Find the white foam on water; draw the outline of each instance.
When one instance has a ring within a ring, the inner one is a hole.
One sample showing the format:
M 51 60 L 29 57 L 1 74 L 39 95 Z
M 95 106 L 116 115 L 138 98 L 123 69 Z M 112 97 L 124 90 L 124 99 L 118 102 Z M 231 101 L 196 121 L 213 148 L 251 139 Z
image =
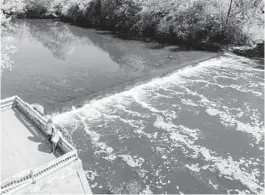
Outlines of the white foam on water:
M 249 172 L 248 172 L 241 167 L 244 167 L 247 161 L 245 159 L 241 159 L 239 162 L 233 160 L 231 156 L 230 156 L 226 159 L 220 156 L 216 156 L 214 152 L 209 150 L 209 149 L 199 146 L 194 145 L 193 144 L 192 149 L 198 153 L 200 153 L 209 164 L 208 165 L 208 170 L 212 170 L 214 173 L 216 169 L 217 170 L 218 170 L 220 174 L 219 175 L 232 180 L 237 180 L 250 189 L 252 192 L 257 193 L 264 191 L 264 186 L 258 181 L 257 177 L 259 177 L 260 173 L 257 169 L 253 169 Z M 195 171 L 200 171 L 202 167 L 201 168 L 197 166 L 196 167 Z
M 165 129 L 169 131 L 171 131 L 175 129 L 176 129 L 177 126 L 171 123 L 168 123 L 164 121 L 163 117 L 159 116 L 161 115 L 155 115 L 157 116 L 156 120 L 153 125 L 155 125 L 153 126 L 161 129 Z
M 95 142 L 95 146 L 101 149 L 102 150 L 95 151 L 95 154 L 106 153 L 111 154 L 113 152 L 113 148 L 110 147 L 105 144 L 106 143 L 101 142 L 97 142 L 96 144 Z
M 252 127 L 249 123 L 245 123 L 238 121 L 237 120 L 236 125 L 237 125 L 236 130 L 240 131 L 245 132 L 252 135 L 256 140 L 256 142 L 257 144 L 261 142 L 263 140 L 264 136 L 264 126 L 260 128 L 256 126 Z
M 144 132 L 144 130 L 143 132 L 144 126 L 143 126 L 139 128 L 136 128 L 133 132 L 140 135 L 143 135 L 150 139 L 155 138 L 157 136 L 157 132 L 153 134 Z
M 90 170 L 85 170 L 86 177 L 91 181 L 94 181 L 96 176 L 100 176 L 94 171 Z
M 101 157 L 104 159 L 110 161 L 114 161 L 117 157 L 115 154 L 111 154 L 105 157 Z
M 258 127 L 260 126 L 252 126 L 252 125 L 248 123 L 244 123 L 240 121 L 235 119 L 235 116 L 234 116 L 229 113 L 228 115 L 227 112 L 221 111 L 215 108 L 208 107 L 205 112 L 212 116 L 217 116 L 218 114 L 221 120 L 220 122 L 225 126 L 236 126 L 236 130 L 247 133 L 251 135 L 255 138 L 256 142 L 256 144 L 260 143 L 263 140 L 264 136 L 264 126 Z
M 178 117 L 177 111 L 176 113 L 174 110 L 165 109 L 167 110 L 165 110 L 162 112 L 164 116 L 166 116 L 168 118 L 174 119 Z
M 244 115 L 244 113 L 241 109 L 240 112 L 236 115 L 239 119 L 240 118 Z
M 252 193 L 248 190 L 242 190 L 244 191 L 237 189 L 229 189 L 231 190 L 227 190 L 227 194 L 235 194 L 235 192 L 238 194 L 250 194 Z M 262 192 L 261 194 L 263 194 Z
M 95 183 L 91 185 L 90 184 L 91 188 L 95 188 L 98 184 L 96 181 Z
M 108 146 L 103 142 L 100 142 L 100 134 L 99 134 L 96 132 L 91 130 L 86 121 L 86 118 L 83 116 L 79 115 L 80 118 L 80 122 L 82 122 L 85 131 L 90 137 L 91 142 L 96 149 L 98 149 L 93 153 L 95 154 L 99 154 L 103 153 L 108 154 L 110 155 L 113 151 L 114 149 Z
M 144 162 L 144 159 L 140 157 L 138 159 L 137 156 L 132 156 L 128 154 L 123 154 L 125 155 L 117 155 L 120 157 L 130 166 L 133 167 L 141 167 Z
M 195 107 L 199 106 L 199 105 L 195 103 L 190 99 L 181 99 L 181 102 L 186 105 L 192 106 L 196 106 Z
M 184 166 L 186 167 L 190 170 L 195 172 L 199 172 L 200 170 L 199 166 L 198 168 L 199 164 L 198 162 L 197 164 L 193 164 L 189 165 L 188 164 Z
M 207 85 L 209 88 L 209 85 L 215 85 L 219 87 L 224 89 L 225 88 L 233 89 L 239 91 L 239 92 L 250 93 L 254 95 L 254 96 L 261 97 L 264 95 L 264 92 L 259 92 L 254 90 L 253 85 L 253 83 L 250 83 L 249 86 L 246 84 L 245 84 L 246 86 L 231 84 L 227 85 L 223 85 L 216 82 L 216 81 L 214 82 L 200 81 L 201 82 L 207 83 L 206 87 Z M 262 86 L 257 84 L 255 86 L 257 87 Z M 199 82 L 196 80 L 194 80 L 194 82 Z M 239 78 L 238 76 L 237 78 Z
M 146 89 L 154 88 L 158 86 L 168 85 L 168 82 L 174 81 L 178 83 L 178 85 L 181 83 L 186 83 L 190 81 L 180 76 L 190 77 L 188 75 L 197 75 L 207 70 L 207 68 L 212 67 L 224 66 L 226 61 L 231 60 L 224 56 L 219 58 L 213 59 L 199 63 L 196 67 L 187 67 L 176 72 L 166 77 L 154 79 L 148 83 L 142 84 L 131 89 L 127 91 L 121 92 L 104 98 L 97 100 L 93 100 L 83 107 L 60 114 L 52 117 L 57 121 L 70 120 L 73 114 L 84 111 L 84 109 L 90 112 L 89 116 L 96 116 L 99 114 L 95 109 L 100 110 L 106 110 L 109 108 L 105 105 L 118 104 L 124 104 L 126 101 L 125 105 L 128 106 L 131 102 L 127 100 L 133 97 L 132 101 L 136 101 L 144 107 L 148 108 L 151 112 L 162 112 L 154 108 L 145 102 L 143 98 L 146 91 Z M 192 91 L 188 91 L 195 95 L 199 95 L 205 102 L 209 103 L 205 97 Z M 139 115 L 140 114 L 131 112 L 133 114 Z M 96 117 L 92 117 L 93 120 Z M 212 103 L 214 102 L 209 102 Z
M 141 170 L 135 170 L 139 176 L 143 179 L 143 182 L 146 178 L 146 173 L 148 173 L 148 171 L 143 169 L 139 169 Z
M 214 172 L 218 171 L 220 176 L 239 181 L 253 192 L 259 193 L 265 190 L 257 178 L 261 175 L 257 169 L 245 170 L 247 160 L 243 159 L 238 162 L 233 160 L 232 157 L 226 158 L 219 156 L 213 151 L 203 146 L 198 145 L 197 141 L 202 135 L 200 129 L 190 129 L 180 124 L 176 126 L 171 120 L 177 117 L 177 113 L 159 109 L 150 100 L 150 94 L 158 94 L 156 98 L 160 99 L 167 98 L 160 94 L 156 93 L 157 88 L 168 92 L 173 95 L 185 94 L 199 97 L 199 102 L 192 102 L 188 100 L 182 100 L 182 103 L 187 105 L 204 107 L 207 113 L 212 116 L 219 116 L 221 123 L 225 126 L 235 126 L 236 130 L 251 134 L 256 140 L 258 144 L 263 138 L 261 127 L 256 126 L 261 122 L 256 118 L 257 125 L 242 122 L 238 120 L 242 113 L 237 116 L 232 115 L 227 108 L 223 107 L 219 101 L 209 99 L 204 95 L 190 89 L 187 84 L 192 85 L 193 80 L 191 78 L 201 75 L 218 75 L 218 68 L 224 68 L 228 69 L 241 70 L 248 69 L 237 64 L 232 68 L 230 67 L 237 62 L 227 55 L 219 58 L 206 61 L 199 64 L 195 67 L 187 67 L 163 78 L 154 79 L 148 83 L 142 84 L 126 91 L 100 99 L 91 101 L 83 107 L 52 117 L 59 124 L 68 124 L 74 122 L 73 118 L 78 116 L 85 129 L 86 133 L 90 136 L 93 146 L 97 148 L 96 154 L 101 153 L 108 154 L 104 158 L 111 161 L 115 159 L 118 155 L 131 167 L 141 167 L 144 162 L 143 158 L 127 154 L 121 155 L 114 154 L 114 149 L 99 140 L 101 136 L 98 132 L 92 130 L 91 124 L 106 120 L 112 121 L 119 120 L 130 127 L 134 133 L 145 136 L 151 140 L 158 140 L 170 145 L 172 147 L 180 147 L 185 155 L 194 158 L 203 158 L 204 165 L 200 167 L 199 164 L 191 165 L 187 165 L 186 167 L 200 173 L 202 171 L 207 169 Z M 157 132 L 149 133 L 144 132 L 143 120 L 147 119 L 151 116 L 156 116 L 153 126 L 170 135 L 162 137 L 157 136 Z M 147 111 L 143 113 L 129 110 L 132 102 L 143 108 Z M 161 158 L 165 160 L 170 159 L 166 152 L 170 152 L 161 147 L 156 149 L 161 152 Z M 123 118 L 118 112 L 124 112 L 128 115 L 139 118 L 139 120 Z M 164 185 L 161 174 L 156 175 L 160 181 L 161 185 Z M 160 173 L 160 168 L 153 171 Z M 238 58 L 244 62 L 244 58 Z M 180 105 L 176 104 L 177 108 Z
M 219 115 L 221 120 L 220 122 L 225 126 L 227 127 L 229 126 L 233 126 L 235 124 L 235 120 L 231 115 L 226 113 L 226 112 L 221 111 L 215 108 L 208 107 L 205 111 L 210 115 L 214 116 Z
M 97 111 L 93 112 L 95 109 L 102 110 L 107 109 L 106 105 L 110 105 L 119 103 L 123 104 L 123 101 L 127 102 L 126 106 L 131 103 L 125 100 L 132 98 L 134 102 L 138 100 L 144 107 L 148 108 L 152 111 L 157 112 L 161 111 L 154 109 L 144 102 L 142 98 L 145 96 L 142 96 L 146 93 L 145 89 L 155 88 L 156 86 L 160 86 L 165 85 L 172 80 L 176 80 L 181 82 L 188 82 L 179 76 L 182 74 L 186 76 L 196 74 L 200 70 L 206 68 L 204 67 L 209 67 L 213 64 L 216 66 L 221 63 L 221 61 L 226 57 L 219 57 L 221 58 L 213 59 L 200 63 L 194 67 L 188 67 L 181 69 L 174 73 L 166 77 L 154 79 L 147 83 L 136 86 L 131 89 L 127 91 L 122 92 L 100 99 L 93 100 L 84 106 L 80 108 L 76 109 L 60 114 L 56 115 L 52 115 L 54 120 L 58 121 L 59 123 L 67 120 L 71 120 L 72 116 L 77 113 L 84 111 L 88 114 L 87 111 L 88 109 L 90 113 L 89 116 L 98 115 Z
M 150 186 L 148 185 L 146 185 L 146 187 L 141 193 L 140 191 L 140 195 L 145 195 L 152 194 L 154 193 L 150 190 Z
M 182 125 L 175 125 L 171 122 L 165 122 L 163 118 L 159 115 L 157 115 L 156 114 L 157 118 L 153 125 L 158 128 L 163 129 L 169 132 L 171 132 L 171 139 L 177 140 L 183 142 L 192 144 L 196 140 L 198 140 L 200 132 L 200 130 L 198 129 L 191 129 L 186 127 Z M 188 139 L 190 137 L 193 139 Z
M 264 93 L 262 92 L 258 92 L 253 90 L 249 90 L 241 86 L 235 85 L 233 84 L 229 86 L 229 87 L 237 90 L 243 92 L 249 92 L 255 95 L 256 96 L 262 96 L 260 97 L 264 96 Z
M 199 164 L 191 165 L 187 165 L 185 166 L 193 171 L 200 172 L 200 170 L 206 168 L 215 172 L 216 168 L 220 173 L 220 175 L 228 179 L 234 180 L 238 180 L 244 185 L 249 188 L 253 192 L 258 193 L 265 189 L 262 186 L 259 182 L 257 178 L 260 174 L 257 169 L 252 169 L 251 172 L 246 172 L 248 171 L 242 169 L 242 166 L 246 166 L 247 161 L 244 159 L 242 159 L 238 162 L 233 160 L 231 156 L 226 159 L 220 156 L 216 156 L 216 152 L 212 151 L 205 147 L 194 144 L 194 141 L 186 138 L 188 137 L 177 132 L 172 131 L 173 127 L 169 124 L 163 124 L 165 123 L 162 119 L 158 117 L 159 123 L 157 121 L 158 127 L 163 128 L 168 131 L 171 131 L 170 136 L 171 140 L 176 143 L 175 147 L 181 147 L 184 151 L 188 151 L 184 147 L 191 149 L 194 153 L 186 153 L 189 157 L 197 158 L 201 155 L 205 161 L 209 163 L 207 166 L 207 164 L 202 167 L 199 167 Z M 250 163 L 254 165 L 253 161 Z
M 242 159 L 238 162 L 233 160 L 231 156 L 230 156 L 226 159 L 223 158 L 219 156 L 219 157 L 214 156 L 210 153 L 212 153 L 209 149 L 206 155 L 207 161 L 211 161 L 209 169 L 215 171 L 213 170 L 218 170 L 220 174 L 220 176 L 223 176 L 228 179 L 234 180 L 238 180 L 244 185 L 249 188 L 252 192 L 257 193 L 259 193 L 264 190 L 264 188 L 259 182 L 257 178 L 261 175 L 257 169 L 253 169 L 249 172 L 245 171 L 242 167 L 245 166 L 246 160 Z M 205 158 L 205 152 L 203 155 L 204 155 Z M 201 148 L 198 149 L 201 150 Z
M 138 112 L 129 110 L 128 109 L 127 110 L 125 106 L 121 104 L 117 104 L 116 107 L 120 109 L 126 113 L 131 114 L 129 115 L 134 116 L 142 118 L 148 118 L 148 115 Z
M 213 183 L 210 179 L 209 182 L 209 183 L 212 187 L 213 185 L 213 188 L 217 190 L 218 189 L 218 185 L 214 184 Z
M 245 160 L 243 160 L 243 163 L 238 162 L 234 161 L 233 160 L 231 156 L 230 156 L 226 159 L 217 158 L 215 165 L 218 169 L 220 172 L 220 174 L 225 176 L 231 179 L 232 180 L 238 180 L 244 185 L 248 187 L 252 192 L 257 193 L 264 191 L 264 186 L 260 185 L 257 179 L 257 178 L 259 175 L 259 171 L 254 169 L 249 173 L 245 171 L 241 171 L 243 170 L 239 167 L 244 165 Z

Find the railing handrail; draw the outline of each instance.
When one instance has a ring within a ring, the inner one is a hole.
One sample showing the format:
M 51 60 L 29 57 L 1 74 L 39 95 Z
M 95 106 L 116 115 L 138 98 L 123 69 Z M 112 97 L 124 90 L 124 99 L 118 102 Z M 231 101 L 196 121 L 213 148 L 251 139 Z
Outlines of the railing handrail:
M 72 151 L 67 153 L 41 166 L 31 170 L 24 171 L 13 176 L 12 177 L 5 180 L 1 183 L 1 194 L 4 193 L 10 193 L 19 189 L 25 185 L 23 184 L 26 184 L 34 182 L 40 179 L 50 173 L 73 161 L 79 158 L 76 150 Z
M 58 158 L 54 159 L 43 165 L 33 170 L 33 173 L 35 177 L 39 179 L 40 178 L 44 175 L 39 176 L 38 173 L 40 173 L 44 170 L 48 168 L 48 169 L 51 168 L 58 163 L 63 162 L 65 160 L 67 160 L 67 163 L 73 160 L 76 160 L 78 158 L 77 151 L 75 150 L 72 151 L 67 153 L 63 155 Z M 76 157 L 74 158 L 69 158 L 73 156 L 74 156 Z M 68 162 L 68 158 L 70 159 Z

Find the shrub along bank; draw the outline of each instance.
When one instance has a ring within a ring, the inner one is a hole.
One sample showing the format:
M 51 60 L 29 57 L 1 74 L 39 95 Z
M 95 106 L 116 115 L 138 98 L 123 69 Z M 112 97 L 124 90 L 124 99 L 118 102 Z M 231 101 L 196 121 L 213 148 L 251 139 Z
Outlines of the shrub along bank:
M 187 47 L 211 50 L 216 50 L 233 45 L 240 45 L 253 44 L 258 39 L 251 34 L 247 24 L 251 24 L 262 33 L 263 25 L 263 1 L 256 1 L 254 8 L 252 5 L 254 1 L 246 0 L 222 0 L 224 1 L 215 0 L 138 0 L 70 0 L 9 0 L 2 9 L 6 15 L 16 15 L 17 17 L 38 18 L 52 18 L 56 17 L 83 27 L 94 27 L 109 30 L 129 38 L 145 38 L 149 40 L 155 40 L 162 43 L 173 44 L 182 44 Z M 248 12 L 244 11 L 248 5 Z M 241 2 L 245 2 L 244 7 Z

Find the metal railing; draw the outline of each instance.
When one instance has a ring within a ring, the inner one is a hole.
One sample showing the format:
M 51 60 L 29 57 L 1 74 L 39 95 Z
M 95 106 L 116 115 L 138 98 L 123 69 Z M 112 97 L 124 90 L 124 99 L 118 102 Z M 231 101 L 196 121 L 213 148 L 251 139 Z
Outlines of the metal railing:
M 7 193 L 11 193 L 20 189 L 24 187 L 29 184 L 34 183 L 48 174 L 51 173 L 67 164 L 79 158 L 76 150 L 72 151 L 67 153 L 35 169 L 24 171 L 12 177 L 5 180 L 1 183 L 1 194 Z
M 24 186 L 26 184 L 31 183 L 31 178 L 30 171 L 24 171 L 20 173 L 11 177 L 12 178 L 5 179 L 7 180 L 2 181 L 1 186 L 1 194 L 7 193 L 12 190 L 15 189 L 20 186 Z
M 78 159 L 78 154 L 76 150 L 66 139 L 62 138 L 62 142 L 59 145 L 59 147 L 65 154 L 35 169 L 24 171 L 13 176 L 1 182 L 1 194 L 14 192 L 32 183 L 34 183 L 38 180 L 50 173 L 75 160 Z M 0 101 L 1 108 L 5 107 L 8 105 L 13 105 L 27 116 L 42 132 L 44 135 L 48 135 L 47 132 L 47 127 L 46 125 L 47 121 L 31 106 L 27 103 L 22 100 L 17 96 L 13 96 L 13 97 L 5 99 Z

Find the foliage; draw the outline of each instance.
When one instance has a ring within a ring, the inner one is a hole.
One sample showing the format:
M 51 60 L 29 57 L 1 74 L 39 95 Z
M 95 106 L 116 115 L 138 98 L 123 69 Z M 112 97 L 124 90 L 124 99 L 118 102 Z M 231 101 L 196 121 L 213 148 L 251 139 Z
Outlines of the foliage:
M 263 13 L 263 0 L 162 0 L 5 0 L 2 9 L 5 14 L 23 14 L 27 17 L 43 17 L 47 16 L 60 17 L 71 21 L 81 26 L 88 27 L 98 27 L 111 30 L 119 33 L 123 33 L 138 37 L 150 37 L 162 42 L 186 44 L 192 47 L 212 45 L 246 44 L 251 40 L 255 41 L 261 39 L 264 24 Z
M 5 45 L 1 44 L 1 58 L 0 60 L 1 64 L 0 68 L 1 66 L 0 74 L 2 75 L 5 70 L 7 69 L 11 70 L 13 66 L 13 61 L 11 59 L 12 54 L 14 54 L 16 52 L 17 48 L 15 46 L 11 45 Z
M 7 45 L 1 44 L 1 48 L 0 65 L 0 74 L 2 75 L 5 70 L 7 69 L 11 70 L 13 66 L 13 62 L 11 59 L 12 53 L 13 55 L 16 51 L 18 49 L 14 46 L 10 44 Z M 10 31 L 10 22 L 11 18 L 6 16 L 6 14 L 5 14 L 1 11 L 0 15 L 1 23 L 1 34 L 6 33 L 9 29 Z M 2 39 L 1 40 L 2 42 Z

